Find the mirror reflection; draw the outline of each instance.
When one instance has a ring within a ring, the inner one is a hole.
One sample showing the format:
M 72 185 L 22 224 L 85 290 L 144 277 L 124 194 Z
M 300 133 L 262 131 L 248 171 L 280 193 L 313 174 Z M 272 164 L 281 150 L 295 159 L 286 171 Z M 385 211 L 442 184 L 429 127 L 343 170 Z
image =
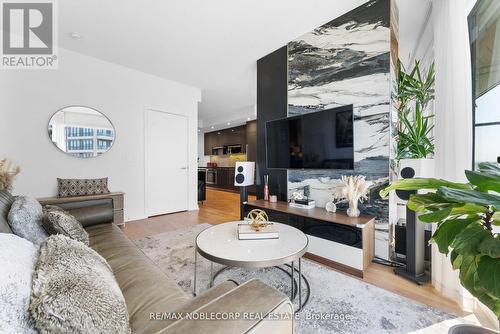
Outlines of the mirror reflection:
M 51 118 L 48 125 L 48 131 L 49 137 L 56 147 L 62 151 L 76 157 L 85 158 L 96 157 L 108 151 L 113 144 L 115 137 L 115 131 L 113 126 L 109 119 L 102 113 L 92 108 L 84 106 L 70 106 L 57 111 Z

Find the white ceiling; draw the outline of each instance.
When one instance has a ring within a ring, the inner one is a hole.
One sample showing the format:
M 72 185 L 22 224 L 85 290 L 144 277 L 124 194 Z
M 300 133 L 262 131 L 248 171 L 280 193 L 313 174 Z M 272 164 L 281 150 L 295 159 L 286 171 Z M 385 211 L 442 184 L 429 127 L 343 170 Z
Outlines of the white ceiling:
M 59 18 L 59 45 L 65 48 L 172 80 L 202 88 L 202 101 L 200 105 L 200 117 L 205 127 L 210 127 L 212 122 L 220 122 L 220 115 L 227 115 L 226 119 L 234 113 L 235 119 L 254 115 L 240 115 L 243 109 L 253 111 L 256 100 L 256 60 L 284 45 L 289 41 L 358 6 L 367 0 L 344 0 L 340 1 L 324 0 L 179 0 L 175 1 L 143 0 L 66 0 L 58 2 Z M 82 36 L 82 40 L 75 40 L 69 37 L 70 32 L 79 32 Z

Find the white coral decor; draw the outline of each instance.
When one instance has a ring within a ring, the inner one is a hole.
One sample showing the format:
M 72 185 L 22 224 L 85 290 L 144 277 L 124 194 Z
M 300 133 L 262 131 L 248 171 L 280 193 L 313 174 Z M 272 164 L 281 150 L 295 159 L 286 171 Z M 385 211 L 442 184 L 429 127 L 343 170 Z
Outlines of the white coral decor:
M 343 175 L 340 180 L 340 181 L 333 190 L 333 196 L 337 199 L 346 199 L 349 203 L 349 209 L 347 210 L 347 214 L 352 217 L 356 217 L 360 215 L 360 211 L 358 209 L 358 203 L 360 200 L 362 201 L 367 199 L 367 195 L 369 188 L 369 183 L 365 180 L 365 176 L 358 175 L 356 176 L 347 176 Z

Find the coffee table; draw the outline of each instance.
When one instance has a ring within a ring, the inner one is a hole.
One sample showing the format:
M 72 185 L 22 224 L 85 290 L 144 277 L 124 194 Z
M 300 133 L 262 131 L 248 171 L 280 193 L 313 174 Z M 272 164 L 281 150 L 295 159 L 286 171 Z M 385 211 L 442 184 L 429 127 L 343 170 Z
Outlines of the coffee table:
M 238 240 L 237 225 L 247 222 L 235 221 L 212 226 L 199 233 L 196 239 L 193 293 L 196 297 L 197 271 L 197 261 L 198 254 L 209 260 L 211 265 L 210 280 L 210 287 L 218 275 L 225 270 L 232 267 L 249 268 L 260 268 L 273 267 L 283 271 L 291 277 L 291 300 L 293 301 L 298 294 L 299 306 L 297 312 L 301 310 L 308 300 L 310 293 L 309 283 L 301 270 L 301 257 L 306 253 L 308 245 L 308 238 L 303 232 L 291 226 L 279 223 L 273 223 L 279 234 L 279 239 L 253 240 Z M 302 303 L 302 280 L 307 285 L 307 293 L 304 303 Z M 214 274 L 213 267 L 214 262 L 226 266 Z M 298 271 L 298 290 L 295 278 L 295 271 Z M 293 264 L 298 260 L 298 268 Z M 279 266 L 284 266 L 290 270 L 285 269 Z

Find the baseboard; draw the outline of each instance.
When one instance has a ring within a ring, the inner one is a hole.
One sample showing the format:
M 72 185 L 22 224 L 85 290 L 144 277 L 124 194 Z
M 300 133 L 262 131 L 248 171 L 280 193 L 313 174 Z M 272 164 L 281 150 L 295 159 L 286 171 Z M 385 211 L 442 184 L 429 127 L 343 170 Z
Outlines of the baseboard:
M 309 253 L 305 253 L 304 257 L 311 260 L 327 266 L 333 269 L 344 272 L 350 275 L 355 276 L 359 278 L 363 278 L 363 271 L 358 269 L 354 268 L 348 266 L 322 257 L 314 254 Z

